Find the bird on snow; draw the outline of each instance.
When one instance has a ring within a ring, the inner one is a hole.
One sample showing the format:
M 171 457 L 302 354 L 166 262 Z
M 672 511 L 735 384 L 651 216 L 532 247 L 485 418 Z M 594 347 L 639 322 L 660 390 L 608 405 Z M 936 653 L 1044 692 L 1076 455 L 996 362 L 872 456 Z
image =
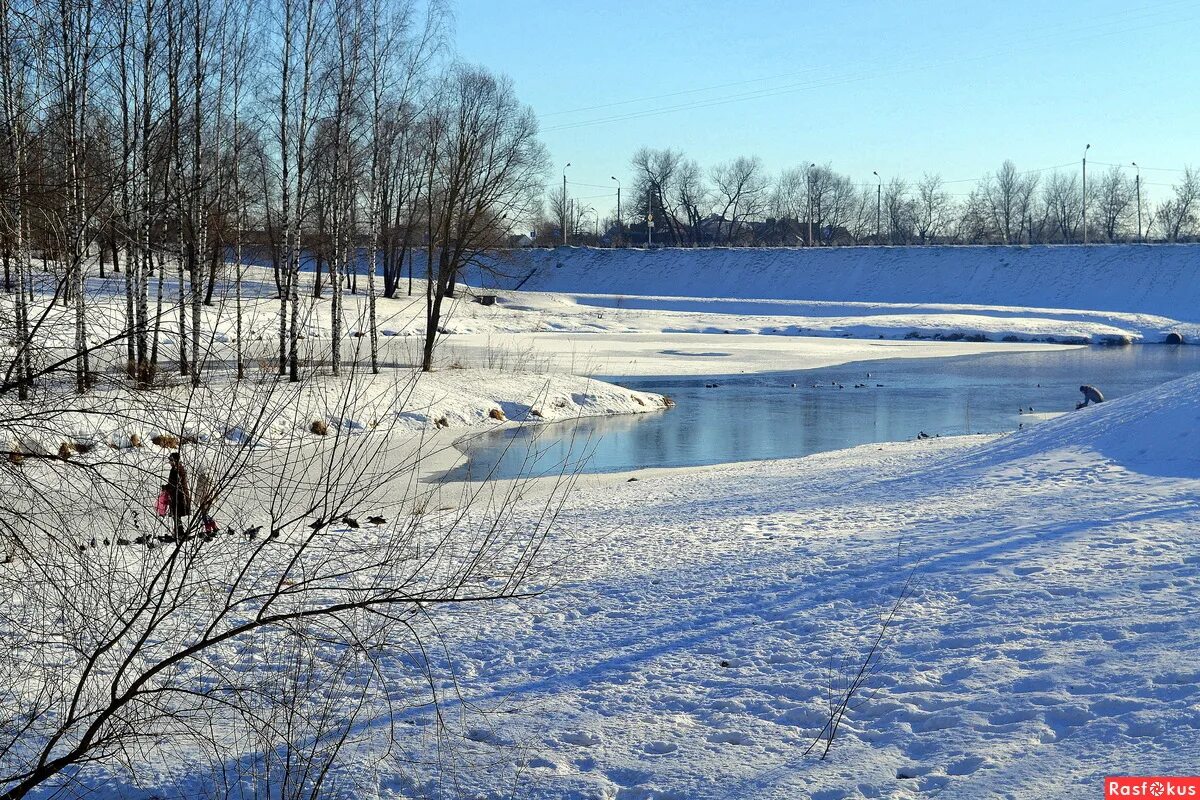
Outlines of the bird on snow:
M 347 526 L 352 529 L 358 529 L 360 526 L 359 522 L 355 519 L 348 516 L 343 516 L 340 521 Z
M 245 530 L 244 533 L 251 540 L 255 538 L 261 531 L 263 526 L 259 524 L 258 526 L 254 526 Z
M 375 525 L 381 525 L 386 523 L 387 521 L 384 517 L 375 515 L 377 516 L 369 516 L 367 519 L 368 523 Z
M 317 518 L 314 522 L 310 523 L 308 527 L 309 527 L 314 531 L 319 531 L 328 525 L 330 523 L 321 518 Z

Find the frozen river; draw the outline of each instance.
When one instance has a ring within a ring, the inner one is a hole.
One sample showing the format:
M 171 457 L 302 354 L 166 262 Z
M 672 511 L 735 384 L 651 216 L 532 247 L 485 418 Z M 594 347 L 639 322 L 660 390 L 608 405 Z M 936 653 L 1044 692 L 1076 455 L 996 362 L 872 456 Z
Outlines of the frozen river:
M 923 432 L 930 435 L 1005 432 L 1036 421 L 1039 413 L 1072 411 L 1081 397 L 1077 388 L 1084 383 L 1098 386 L 1108 399 L 1119 397 L 1200 370 L 1200 347 L 1147 345 L 1119 348 L 1088 348 L 927 359 L 902 359 L 853 363 L 821 369 L 737 376 L 613 378 L 629 388 L 666 394 L 676 401 L 676 408 L 658 414 L 582 419 L 578 421 L 509 428 L 464 439 L 457 446 L 469 457 L 466 463 L 446 476 L 452 479 L 506 478 L 566 471 L 604 472 L 796 457 L 873 442 L 909 440 Z

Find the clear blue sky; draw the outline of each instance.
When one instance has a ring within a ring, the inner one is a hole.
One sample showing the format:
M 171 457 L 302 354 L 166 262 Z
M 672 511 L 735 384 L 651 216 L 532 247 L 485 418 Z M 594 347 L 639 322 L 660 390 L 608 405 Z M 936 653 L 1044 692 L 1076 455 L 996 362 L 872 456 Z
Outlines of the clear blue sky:
M 557 179 L 564 163 L 571 161 L 570 181 L 610 186 L 612 174 L 629 184 L 629 157 L 641 145 L 679 148 L 706 166 L 741 154 L 761 156 L 772 171 L 817 161 L 868 183 L 873 170 L 915 179 L 928 170 L 951 180 L 978 177 L 1010 157 L 1023 170 L 1079 161 L 1085 144 L 1092 143 L 1088 172 L 1093 161 L 1173 168 L 1200 162 L 1200 42 L 1200 0 L 1163 0 L 1147 3 L 944 0 L 802 3 L 779 0 L 584 3 L 570 0 L 456 0 L 455 43 L 459 57 L 513 77 L 520 98 L 538 113 Z M 1148 193 L 1162 197 L 1176 173 L 1142 170 Z M 602 194 L 581 186 L 571 194 Z M 946 187 L 967 192 L 970 183 Z

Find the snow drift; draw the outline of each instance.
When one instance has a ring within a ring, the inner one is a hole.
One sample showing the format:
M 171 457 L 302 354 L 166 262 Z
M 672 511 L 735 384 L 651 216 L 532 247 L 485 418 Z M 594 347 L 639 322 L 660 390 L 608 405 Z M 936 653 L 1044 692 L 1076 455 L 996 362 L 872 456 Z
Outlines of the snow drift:
M 1075 411 L 1013 434 L 966 456 L 967 465 L 988 466 L 1000 462 L 1028 458 L 1063 450 L 1091 451 L 1126 469 L 1148 475 L 1167 477 L 1200 478 L 1200 374 L 1192 375 L 1125 397 Z

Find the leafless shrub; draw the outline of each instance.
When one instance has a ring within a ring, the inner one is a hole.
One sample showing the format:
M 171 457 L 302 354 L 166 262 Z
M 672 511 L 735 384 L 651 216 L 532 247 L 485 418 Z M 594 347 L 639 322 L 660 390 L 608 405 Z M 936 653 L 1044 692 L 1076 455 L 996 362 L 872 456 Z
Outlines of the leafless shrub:
M 13 559 L 0 568 L 0 628 L 7 645 L 0 657 L 0 791 L 13 799 L 47 788 L 85 794 L 96 771 L 118 773 L 141 758 L 182 759 L 195 752 L 210 753 L 213 774 L 249 779 L 269 797 L 317 797 L 328 784 L 347 745 L 371 739 L 376 752 L 387 752 L 398 732 L 388 718 L 405 704 L 436 704 L 444 677 L 429 681 L 418 663 L 406 699 L 397 694 L 394 663 L 386 677 L 380 659 L 399 651 L 420 652 L 436 637 L 438 607 L 526 597 L 528 581 L 540 573 L 542 543 L 563 496 L 553 492 L 537 525 L 513 524 L 515 491 L 475 509 L 473 488 L 453 508 L 430 514 L 432 489 L 414 480 L 426 453 L 401 448 L 393 423 L 407 396 L 403 392 L 371 390 L 354 376 L 341 379 L 321 415 L 346 421 L 321 439 L 272 438 L 272 422 L 309 415 L 320 392 L 273 378 L 118 394 L 129 424 L 198 431 L 240 431 L 240 436 L 193 437 L 179 449 L 194 478 L 203 471 L 214 487 L 212 513 L 223 527 L 215 536 L 203 530 L 199 516 L 186 518 L 181 538 L 150 510 L 167 468 L 159 456 L 136 448 L 75 454 L 68 462 L 46 457 L 24 460 L 11 449 L 0 469 L 0 540 Z M 18 430 L 39 421 L 52 429 L 54 412 L 10 404 L 0 395 L 0 428 Z M 105 419 L 106 389 L 78 398 L 66 386 L 59 398 L 89 419 Z M 393 523 L 353 528 L 344 520 L 365 514 L 384 515 Z M 379 419 L 379 428 L 369 432 L 353 428 L 353 419 Z
M 869 680 L 878 669 L 883 659 L 887 645 L 892 641 L 901 608 L 911 595 L 913 590 L 914 569 L 910 571 L 892 603 L 880 612 L 876 629 L 870 636 L 859 659 L 847 661 L 844 666 L 850 669 L 835 669 L 831 662 L 828 674 L 829 679 L 826 697 L 825 723 L 804 752 L 805 756 L 819 750 L 821 761 L 827 757 L 848 712 L 860 706 L 863 700 L 861 695 Z

